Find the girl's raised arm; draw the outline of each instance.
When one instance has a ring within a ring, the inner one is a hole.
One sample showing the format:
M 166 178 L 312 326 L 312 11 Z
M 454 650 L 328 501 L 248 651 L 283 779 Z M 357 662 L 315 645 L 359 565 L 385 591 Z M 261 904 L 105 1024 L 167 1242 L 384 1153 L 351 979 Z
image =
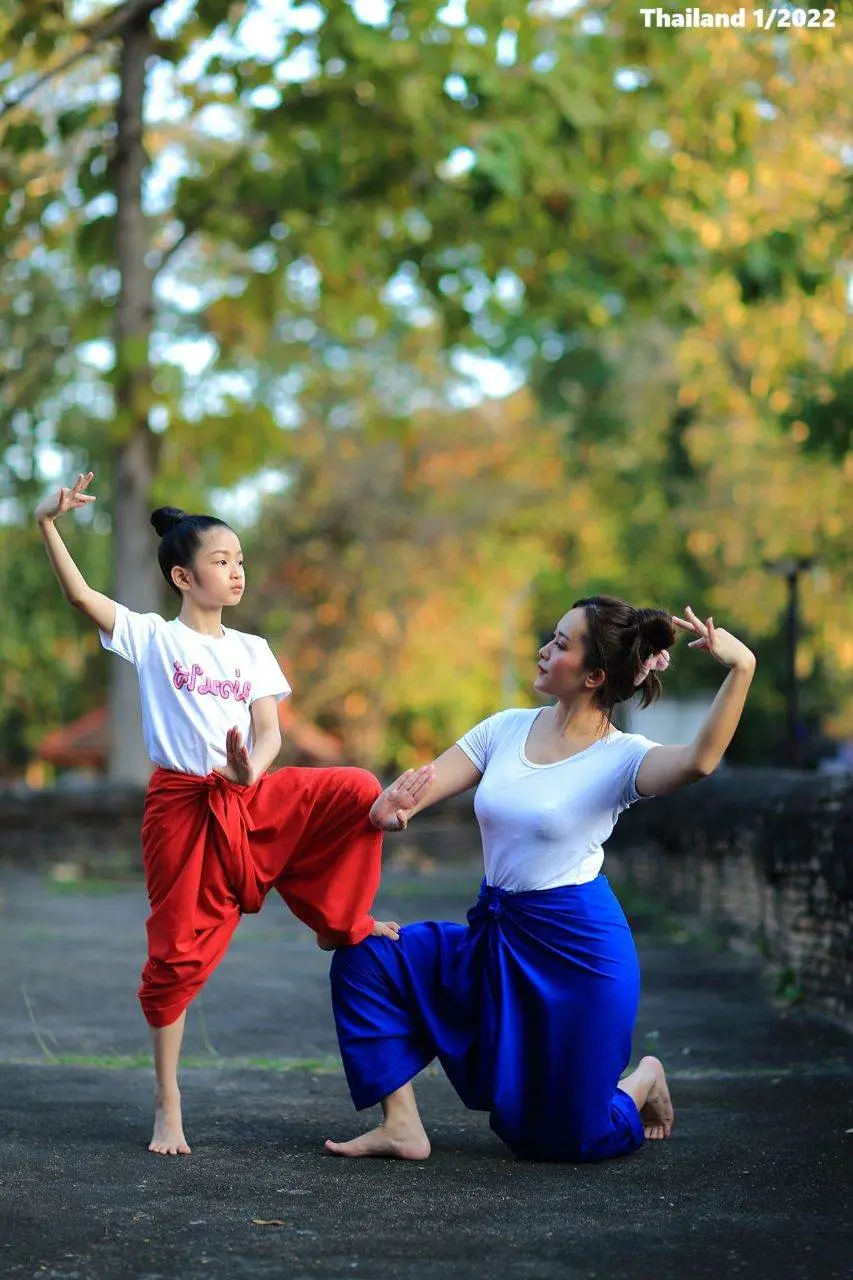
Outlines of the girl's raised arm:
M 94 476 L 91 472 L 86 475 L 80 475 L 72 488 L 60 488 L 57 493 L 48 496 L 37 507 L 35 513 L 48 557 L 66 600 L 107 634 L 111 636 L 115 626 L 116 606 L 113 600 L 89 587 L 55 527 L 55 520 L 64 513 L 90 504 L 95 501 L 95 496 L 84 492 Z

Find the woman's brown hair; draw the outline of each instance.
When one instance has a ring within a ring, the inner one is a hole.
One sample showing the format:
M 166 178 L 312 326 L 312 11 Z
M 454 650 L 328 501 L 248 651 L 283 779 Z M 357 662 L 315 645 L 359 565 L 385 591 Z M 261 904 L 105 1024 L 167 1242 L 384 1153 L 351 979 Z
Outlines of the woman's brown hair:
M 609 717 L 617 704 L 629 700 L 635 693 L 640 695 L 639 705 L 642 710 L 655 702 L 662 692 L 660 677 L 655 671 L 650 672 L 638 687 L 635 682 L 646 660 L 675 644 L 678 634 L 669 612 L 653 608 L 635 608 L 622 599 L 608 596 L 593 596 L 575 601 L 571 608 L 583 608 L 586 616 L 585 654 L 587 670 L 603 670 L 605 681 L 595 692 L 595 702 Z

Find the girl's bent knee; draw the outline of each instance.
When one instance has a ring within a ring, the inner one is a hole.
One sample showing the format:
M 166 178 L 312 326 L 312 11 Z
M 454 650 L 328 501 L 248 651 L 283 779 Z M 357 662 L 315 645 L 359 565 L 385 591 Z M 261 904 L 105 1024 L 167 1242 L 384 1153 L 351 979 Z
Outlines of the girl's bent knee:
M 347 767 L 343 771 L 346 776 L 345 780 L 348 787 L 358 796 L 359 800 L 371 806 L 382 791 L 382 786 L 378 779 L 367 770 L 354 767 Z

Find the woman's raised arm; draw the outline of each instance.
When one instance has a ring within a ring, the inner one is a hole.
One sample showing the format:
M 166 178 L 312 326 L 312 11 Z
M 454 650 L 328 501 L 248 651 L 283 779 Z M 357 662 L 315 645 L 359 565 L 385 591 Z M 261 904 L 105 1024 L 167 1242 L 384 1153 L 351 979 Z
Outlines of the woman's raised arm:
M 636 783 L 637 792 L 643 796 L 658 796 L 677 790 L 710 775 L 718 766 L 733 737 L 741 717 L 756 665 L 755 656 L 744 643 L 727 631 L 715 627 L 711 617 L 703 624 L 688 606 L 685 619 L 674 617 L 675 626 L 695 636 L 688 647 L 707 651 L 718 661 L 729 668 L 729 673 L 718 693 L 706 718 L 693 742 L 684 746 L 656 747 L 648 751 L 639 768 Z

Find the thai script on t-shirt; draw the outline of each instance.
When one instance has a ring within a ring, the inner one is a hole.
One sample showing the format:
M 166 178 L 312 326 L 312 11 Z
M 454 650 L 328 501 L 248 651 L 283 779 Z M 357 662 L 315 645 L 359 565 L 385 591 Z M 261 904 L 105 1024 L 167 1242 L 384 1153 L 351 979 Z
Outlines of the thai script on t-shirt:
M 207 676 L 201 666 L 194 663 L 189 670 L 175 659 L 172 683 L 176 689 L 203 695 L 214 695 L 227 700 L 232 697 L 237 701 L 248 703 L 252 687 L 251 681 L 240 681 L 240 669 L 235 667 L 235 680 L 219 679 Z

